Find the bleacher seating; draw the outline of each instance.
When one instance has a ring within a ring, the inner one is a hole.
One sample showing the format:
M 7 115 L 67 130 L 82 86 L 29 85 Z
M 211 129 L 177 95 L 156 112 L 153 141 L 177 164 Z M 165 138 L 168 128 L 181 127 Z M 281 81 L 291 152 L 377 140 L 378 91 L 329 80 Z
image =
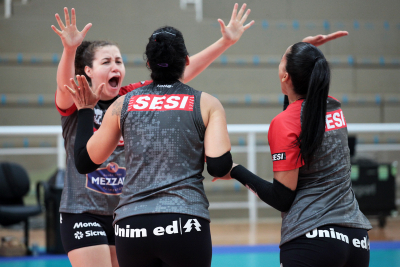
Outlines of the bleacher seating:
M 350 35 L 320 47 L 330 62 L 332 69 L 331 94 L 342 101 L 344 113 L 348 123 L 381 122 L 399 122 L 400 104 L 400 22 L 398 15 L 400 1 L 392 0 L 350 2 L 346 0 L 330 1 L 326 0 L 282 1 L 251 0 L 246 2 L 252 10 L 250 17 L 257 23 L 245 33 L 243 38 L 198 77 L 189 83 L 196 89 L 208 92 L 219 98 L 225 107 L 228 124 L 269 123 L 273 117 L 281 111 L 282 98 L 277 68 L 281 57 L 288 46 L 309 35 L 324 34 L 338 30 L 348 30 Z M 94 23 L 85 39 L 105 39 L 117 42 L 123 54 L 127 72 L 124 84 L 149 79 L 149 73 L 144 64 L 142 55 L 148 38 L 152 31 L 167 24 L 182 30 L 190 55 L 195 54 L 218 39 L 220 34 L 217 18 L 221 18 L 228 23 L 235 0 L 218 1 L 212 0 L 203 0 L 203 19 L 201 23 L 196 22 L 193 9 L 180 10 L 178 0 L 149 1 L 127 0 L 116 1 L 98 0 L 94 1 L 30 0 L 27 6 L 14 5 L 14 15 L 9 19 L 0 18 L 0 125 L 60 125 L 60 118 L 54 107 L 54 94 L 56 87 L 56 72 L 62 49 L 59 37 L 51 30 L 50 25 L 58 25 L 53 15 L 58 12 L 63 19 L 63 6 L 76 7 L 78 28 L 82 29 L 86 23 Z M 21 146 L 36 144 L 46 146 L 55 143 L 44 138 L 22 138 L 9 139 L 0 138 L 0 147 Z M 366 143 L 400 143 L 400 135 L 395 133 L 381 134 L 361 134 L 359 141 Z M 260 153 L 258 166 L 260 175 L 271 176 L 270 164 L 260 164 L 270 159 Z M 245 135 L 232 135 L 232 144 L 244 145 Z M 257 136 L 259 144 L 267 144 L 266 136 Z M 37 161 L 48 168 L 54 161 Z M 246 159 L 243 153 L 236 158 L 245 163 Z M 400 161 L 400 153 L 389 154 Z

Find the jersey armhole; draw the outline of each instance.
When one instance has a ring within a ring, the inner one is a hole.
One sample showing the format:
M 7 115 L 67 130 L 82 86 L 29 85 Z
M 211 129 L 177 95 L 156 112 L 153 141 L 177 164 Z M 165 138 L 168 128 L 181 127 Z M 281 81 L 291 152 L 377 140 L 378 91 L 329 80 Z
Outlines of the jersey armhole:
M 56 90 L 55 97 L 55 105 L 57 110 L 61 116 L 67 117 L 73 114 L 77 109 L 76 105 L 74 103 L 72 106 L 65 110 L 58 107 L 56 100 L 57 91 Z

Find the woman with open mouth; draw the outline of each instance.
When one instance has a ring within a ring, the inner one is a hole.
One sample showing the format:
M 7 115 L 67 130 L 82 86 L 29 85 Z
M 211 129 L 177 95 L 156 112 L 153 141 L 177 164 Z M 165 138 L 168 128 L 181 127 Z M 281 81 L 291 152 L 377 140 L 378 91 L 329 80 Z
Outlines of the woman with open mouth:
M 118 145 L 104 163 L 93 170 L 88 163 L 85 169 L 78 171 L 75 166 L 74 149 L 74 142 L 76 137 L 77 119 L 77 108 L 71 96 L 64 87 L 76 75 L 84 75 L 94 89 L 101 84 L 105 84 L 100 99 L 94 108 L 94 131 L 98 130 L 105 114 L 110 105 L 120 97 L 138 88 L 151 84 L 152 80 L 122 86 L 125 73 L 125 69 L 120 50 L 117 45 L 111 42 L 103 41 L 88 42 L 83 40 L 92 24 L 87 24 L 81 32 L 77 31 L 75 10 L 71 9 L 71 20 L 67 8 L 64 8 L 65 20 L 65 26 L 57 13 L 56 17 L 60 30 L 53 26 L 51 27 L 60 37 L 64 47 L 63 53 L 58 67 L 57 76 L 56 106 L 61 116 L 62 125 L 67 161 L 66 173 L 60 208 L 61 235 L 64 248 L 68 254 L 72 266 L 108 266 L 118 266 L 116 255 L 114 230 L 112 226 L 113 216 L 113 211 L 117 206 L 122 189 L 126 173 L 126 168 L 124 150 L 124 141 L 120 139 Z M 254 24 L 254 20 L 244 26 L 244 24 L 250 12 L 245 3 L 239 11 L 235 3 L 231 20 L 226 27 L 222 20 L 218 20 L 221 27 L 222 37 L 204 50 L 190 58 L 191 64 L 185 70 L 183 77 L 183 82 L 188 82 L 200 73 L 227 49 L 239 40 L 244 31 Z M 87 169 L 92 170 L 85 175 Z

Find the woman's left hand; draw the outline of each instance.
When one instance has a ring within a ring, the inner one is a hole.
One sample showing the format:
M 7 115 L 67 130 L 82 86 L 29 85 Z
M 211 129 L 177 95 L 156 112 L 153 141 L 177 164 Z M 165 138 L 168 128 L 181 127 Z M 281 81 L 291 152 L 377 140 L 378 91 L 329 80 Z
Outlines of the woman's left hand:
M 249 15 L 251 11 L 249 8 L 245 13 L 246 5 L 244 3 L 238 13 L 238 4 L 236 3 L 233 10 L 232 14 L 231 19 L 228 25 L 226 27 L 224 22 L 222 19 L 218 19 L 221 28 L 221 32 L 224 40 L 229 44 L 232 45 L 238 41 L 241 37 L 244 31 L 251 27 L 254 23 L 254 20 L 253 20 L 245 25 L 244 24 Z
M 233 179 L 230 175 L 230 170 L 225 176 L 221 177 L 214 177 L 212 181 L 213 182 L 214 182 L 218 180 L 229 180 Z M 236 166 L 239 164 L 233 163 L 232 166 L 231 170 Z
M 78 110 L 85 108 L 93 109 L 97 103 L 100 99 L 101 94 L 105 84 L 104 83 L 100 84 L 98 88 L 94 92 L 90 87 L 85 76 L 83 75 L 77 75 L 78 86 L 72 78 L 70 80 L 72 85 L 74 89 L 71 88 L 67 85 L 63 85 L 71 95 L 76 106 Z
M 319 46 L 325 44 L 325 43 L 330 41 L 341 37 L 346 36 L 349 34 L 347 31 L 337 31 L 335 32 L 327 35 L 323 35 L 309 36 L 303 39 L 302 42 L 306 42 L 311 44 L 315 46 Z

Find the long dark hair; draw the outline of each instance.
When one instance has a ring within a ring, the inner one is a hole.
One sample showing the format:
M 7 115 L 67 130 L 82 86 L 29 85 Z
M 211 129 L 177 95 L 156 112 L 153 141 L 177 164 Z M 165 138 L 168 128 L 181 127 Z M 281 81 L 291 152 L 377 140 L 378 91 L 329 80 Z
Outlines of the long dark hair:
M 291 78 L 295 94 L 305 97 L 305 102 L 302 109 L 301 124 L 301 132 L 296 143 L 300 148 L 300 154 L 306 166 L 309 167 L 315 153 L 322 143 L 325 131 L 325 120 L 330 80 L 330 67 L 323 54 L 318 48 L 308 43 L 300 42 L 293 45 L 290 50 L 286 55 L 287 62 L 286 69 Z
M 87 75 L 85 72 L 85 66 L 89 66 L 91 68 L 93 67 L 93 63 L 94 57 L 96 51 L 99 47 L 110 46 L 118 46 L 117 44 L 109 41 L 83 41 L 76 51 L 75 59 L 74 63 L 75 67 L 75 75 L 84 75 L 88 81 L 91 86 L 91 80 Z
M 151 78 L 155 84 L 166 83 L 173 83 L 182 77 L 185 69 L 186 61 L 186 57 L 188 54 L 184 41 L 182 33 L 174 27 L 166 26 L 156 30 L 149 38 L 149 41 L 146 47 L 144 58 L 148 62 L 147 66 L 151 71 Z

